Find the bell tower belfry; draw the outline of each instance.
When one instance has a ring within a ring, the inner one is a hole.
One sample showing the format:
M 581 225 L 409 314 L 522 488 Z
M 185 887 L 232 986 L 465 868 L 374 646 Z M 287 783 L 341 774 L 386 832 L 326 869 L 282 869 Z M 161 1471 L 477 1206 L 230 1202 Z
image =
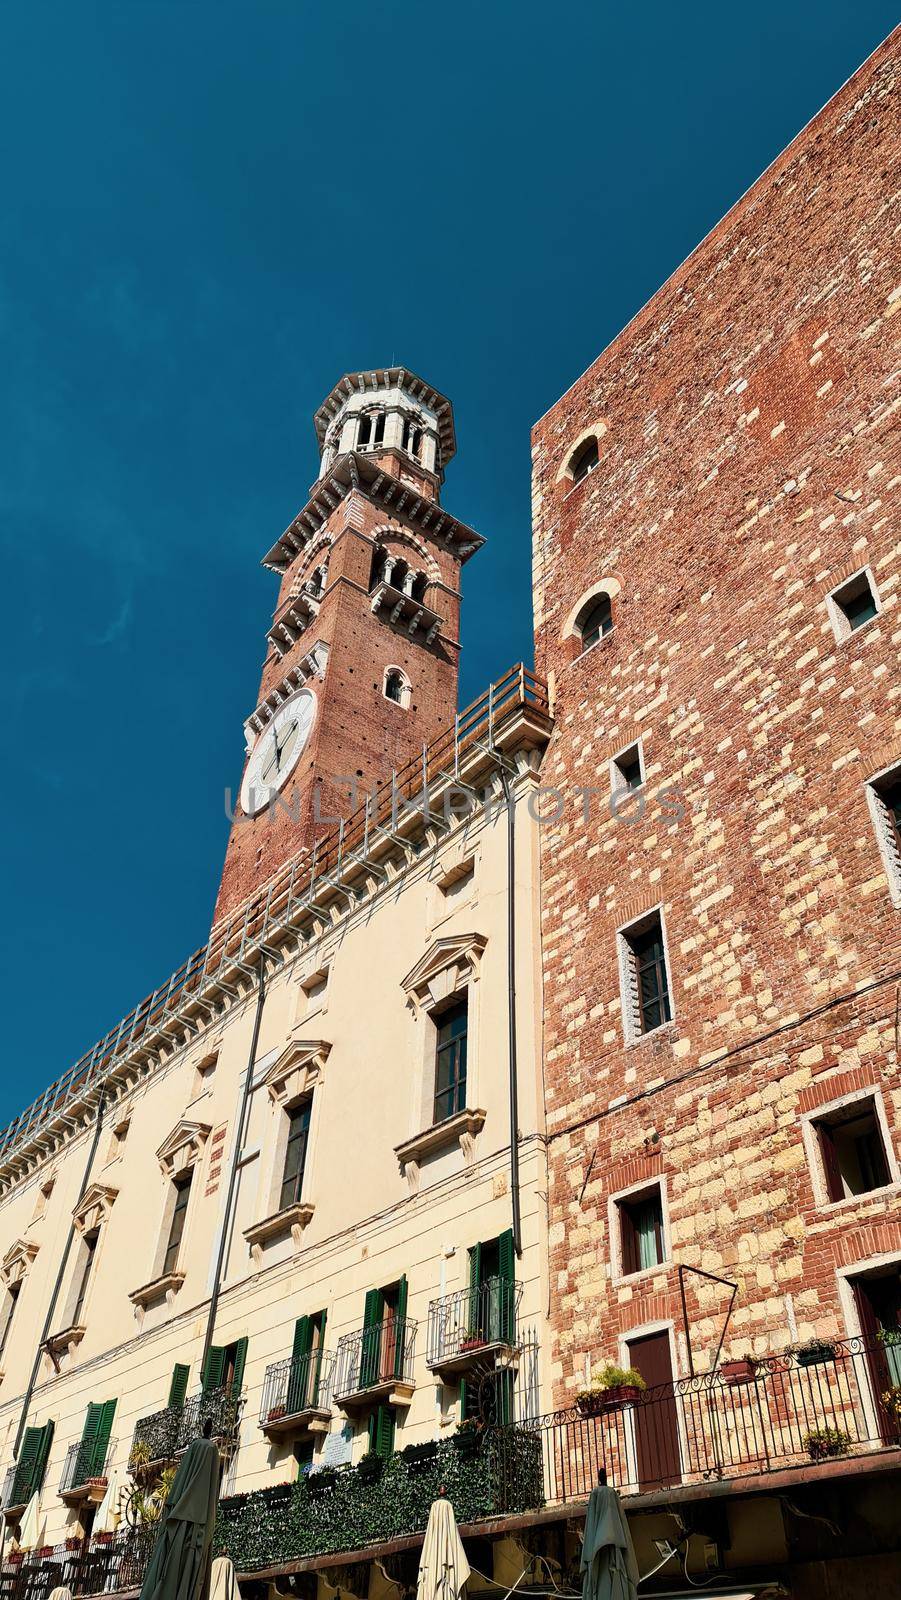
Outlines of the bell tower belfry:
M 245 722 L 245 763 L 216 908 L 216 920 L 232 912 L 330 824 L 325 819 L 348 814 L 353 801 L 416 754 L 454 718 L 457 701 L 461 567 L 484 540 L 441 508 L 440 491 L 446 466 L 456 450 L 451 402 L 403 367 L 344 375 L 315 414 L 321 469 L 307 502 L 262 561 L 280 577 L 280 591 L 267 642 L 258 702 Z

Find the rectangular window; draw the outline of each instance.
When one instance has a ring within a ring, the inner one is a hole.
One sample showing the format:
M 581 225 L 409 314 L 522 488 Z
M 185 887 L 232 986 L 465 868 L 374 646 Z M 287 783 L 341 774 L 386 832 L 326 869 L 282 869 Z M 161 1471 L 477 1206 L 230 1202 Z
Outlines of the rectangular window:
M 642 748 L 639 740 L 616 756 L 610 763 L 611 793 L 628 792 L 635 792 L 643 786 L 645 780 Z
M 828 597 L 827 602 L 834 632 L 839 642 L 849 637 L 879 614 L 880 608 L 878 593 L 870 569 L 866 568 L 838 586 Z
M 434 1108 L 434 1122 L 439 1123 L 465 1109 L 466 1096 L 468 1007 L 465 998 L 437 1017 L 436 1068 Z
M 882 1133 L 873 1099 L 865 1098 L 814 1121 L 825 1187 L 829 1201 L 834 1202 L 883 1187 L 890 1182 L 890 1173 Z
M 279 1209 L 283 1210 L 300 1202 L 308 1144 L 312 1101 L 307 1099 L 288 1113 L 289 1123 L 283 1176 L 280 1194 Z
M 76 1327 L 81 1325 L 88 1290 L 99 1238 L 99 1232 L 95 1230 L 83 1236 L 81 1254 L 78 1266 L 77 1287 L 70 1326 Z
M 193 1172 L 193 1167 L 175 1181 L 175 1204 L 172 1216 L 168 1241 L 163 1264 L 162 1275 L 165 1276 L 176 1271 L 183 1237 L 186 1217 L 191 1191 Z
M 664 1235 L 662 1194 L 658 1184 L 652 1188 L 616 1201 L 616 1210 L 618 1215 L 621 1272 L 624 1276 L 660 1265 L 666 1258 Z
M 867 797 L 889 885 L 892 901 L 895 906 L 901 907 L 901 765 L 867 783 Z
M 660 913 L 655 911 L 619 933 L 619 946 L 624 1027 L 626 1041 L 630 1042 L 670 1021 L 672 1017 L 668 968 L 664 932 Z
M 4 1355 L 21 1288 L 21 1283 L 14 1283 L 7 1288 L 2 1309 L 0 1313 L 0 1363 Z

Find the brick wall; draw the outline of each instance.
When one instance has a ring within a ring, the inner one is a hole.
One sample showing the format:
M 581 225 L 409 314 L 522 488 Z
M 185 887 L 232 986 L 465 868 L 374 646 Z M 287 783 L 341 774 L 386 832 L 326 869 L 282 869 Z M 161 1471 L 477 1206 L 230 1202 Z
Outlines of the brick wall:
M 833 1207 L 818 1205 L 801 1120 L 825 1099 L 877 1085 L 897 1149 L 901 913 L 893 907 L 866 800 L 866 779 L 901 756 L 897 404 L 901 297 L 897 171 L 899 32 L 873 56 L 533 431 L 534 571 L 537 667 L 552 680 L 557 728 L 543 768 L 549 820 L 542 828 L 543 920 L 555 1373 L 561 1398 L 582 1379 L 585 1355 L 615 1357 L 620 1333 L 661 1320 L 682 1326 L 675 1262 L 704 1268 L 739 1283 L 727 1349 L 773 1350 L 812 1333 L 854 1331 L 837 1269 L 901 1251 L 897 1189 Z M 624 1047 L 615 930 L 658 904 L 666 926 L 675 1011 L 671 1024 Z M 628 1283 L 613 1281 L 608 1196 L 647 1177 L 666 1176 L 672 1264 Z M 882 615 L 839 645 L 825 603 L 833 586 L 868 563 L 878 586 Z M 580 659 L 566 628 L 581 595 L 602 581 L 613 591 L 614 629 Z M 620 819 L 609 815 L 610 758 L 641 735 L 646 789 Z M 729 1293 L 698 1281 L 688 1292 L 693 1345 L 713 1353 Z M 574 487 L 563 470 L 576 440 L 591 428 L 600 436 L 598 468 Z

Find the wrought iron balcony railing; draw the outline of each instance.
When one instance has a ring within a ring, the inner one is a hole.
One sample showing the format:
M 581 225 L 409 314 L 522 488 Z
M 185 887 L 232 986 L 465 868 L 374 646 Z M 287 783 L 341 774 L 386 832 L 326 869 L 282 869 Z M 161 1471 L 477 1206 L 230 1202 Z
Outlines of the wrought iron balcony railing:
M 108 1481 L 108 1469 L 116 1450 L 116 1441 L 110 1441 L 102 1458 L 98 1458 L 96 1440 L 78 1440 L 68 1447 L 59 1487 L 60 1496 L 64 1498 L 102 1500 Z
M 478 1286 L 459 1291 L 431 1302 L 428 1315 L 427 1361 L 429 1367 L 450 1377 L 470 1370 L 512 1363 L 520 1343 L 519 1312 L 523 1285 L 494 1276 Z
M 235 1445 L 244 1396 L 228 1387 L 198 1393 L 187 1399 L 182 1407 L 170 1406 L 140 1419 L 135 1427 L 130 1454 L 130 1462 L 142 1461 L 148 1467 L 170 1462 L 200 1434 L 207 1419 L 212 1421 L 212 1437 L 229 1451 Z
M 337 1345 L 334 1391 L 334 1399 L 343 1408 L 367 1405 L 382 1398 L 391 1404 L 408 1404 L 414 1391 L 414 1358 L 417 1324 L 409 1319 L 387 1318 L 380 1323 L 342 1337 Z
M 55 1588 L 64 1588 L 73 1596 L 99 1595 L 127 1589 L 137 1590 L 141 1585 L 157 1529 L 128 1529 L 117 1535 L 100 1535 L 88 1540 L 74 1536 L 49 1548 L 46 1554 L 30 1552 L 15 1563 L 9 1558 L 0 1573 L 0 1600 L 47 1600 Z
M 303 1356 L 279 1361 L 267 1367 L 264 1382 L 260 1418 L 260 1427 L 269 1434 L 293 1431 L 328 1432 L 335 1361 L 334 1353 L 326 1350 L 315 1350 Z

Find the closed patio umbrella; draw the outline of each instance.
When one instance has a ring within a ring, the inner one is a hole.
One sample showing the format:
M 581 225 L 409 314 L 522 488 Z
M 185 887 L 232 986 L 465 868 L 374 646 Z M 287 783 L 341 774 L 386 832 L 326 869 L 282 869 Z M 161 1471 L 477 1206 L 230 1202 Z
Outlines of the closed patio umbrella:
M 46 1518 L 40 1512 L 39 1494 L 36 1490 L 30 1498 L 22 1523 L 18 1542 L 20 1550 L 27 1551 L 41 1547 L 43 1541 Z
M 97 1511 L 92 1530 L 94 1533 L 101 1532 L 114 1533 L 117 1529 L 121 1518 L 120 1503 L 121 1486 L 118 1468 L 113 1468 L 109 1474 L 108 1485 L 103 1499 Z
M 141 1591 L 141 1600 L 207 1600 L 210 1576 L 212 1538 L 214 1532 L 220 1475 L 219 1448 L 208 1438 L 199 1438 L 190 1445 L 175 1476 Z
M 221 1556 L 212 1562 L 209 1600 L 239 1600 L 234 1564 L 228 1556 Z
M 637 1600 L 638 1569 L 631 1537 L 617 1494 L 610 1486 L 600 1485 L 592 1490 L 588 1505 L 580 1566 L 583 1576 L 583 1600 Z
M 51 1591 L 48 1600 L 73 1600 L 71 1589 L 65 1586 L 58 1586 Z
M 458 1531 L 452 1506 L 446 1498 L 438 1498 L 431 1505 L 418 1572 L 417 1600 L 458 1600 L 470 1574 L 470 1567 Z

